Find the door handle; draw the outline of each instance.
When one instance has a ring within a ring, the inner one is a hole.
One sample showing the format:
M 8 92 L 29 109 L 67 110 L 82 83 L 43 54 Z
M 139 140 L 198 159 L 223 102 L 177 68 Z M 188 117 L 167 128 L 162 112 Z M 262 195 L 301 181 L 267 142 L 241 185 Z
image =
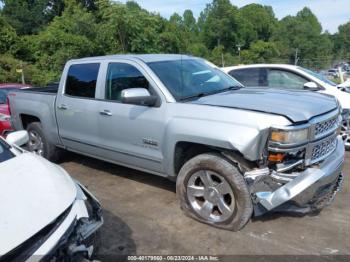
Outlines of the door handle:
M 68 108 L 65 104 L 61 104 L 57 106 L 58 109 L 63 110 L 67 110 Z
M 100 111 L 100 114 L 104 116 L 112 116 L 112 115 L 111 111 L 107 110 L 102 110 L 104 111 Z

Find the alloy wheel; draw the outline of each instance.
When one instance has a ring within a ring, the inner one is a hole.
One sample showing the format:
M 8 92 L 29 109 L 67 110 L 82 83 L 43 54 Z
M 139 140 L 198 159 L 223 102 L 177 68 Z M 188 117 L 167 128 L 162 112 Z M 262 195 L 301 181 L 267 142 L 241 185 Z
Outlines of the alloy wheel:
M 42 156 L 43 156 L 44 149 L 44 145 L 41 136 L 35 130 L 31 130 L 27 133 L 29 133 L 29 138 L 28 147 L 29 151 L 39 155 Z
M 348 119 L 343 121 L 341 126 L 341 130 L 340 134 L 344 142 L 346 147 L 350 147 L 350 119 Z
M 203 220 L 214 222 L 223 222 L 233 215 L 235 208 L 235 199 L 234 194 L 230 185 L 224 177 L 210 170 L 202 170 L 193 174 L 189 179 L 187 185 L 187 197 L 192 208 Z

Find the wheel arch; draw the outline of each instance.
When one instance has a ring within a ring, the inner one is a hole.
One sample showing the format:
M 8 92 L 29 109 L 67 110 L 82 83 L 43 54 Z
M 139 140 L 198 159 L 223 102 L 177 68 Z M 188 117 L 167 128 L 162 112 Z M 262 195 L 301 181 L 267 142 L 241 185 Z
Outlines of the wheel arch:
M 31 123 L 36 122 L 40 122 L 41 124 L 41 122 L 40 118 L 34 115 L 28 114 L 20 114 L 21 123 L 23 128 L 24 129 L 26 130 L 28 125 Z
M 185 163 L 192 158 L 201 154 L 208 153 L 216 153 L 220 155 L 227 160 L 235 165 L 239 168 L 241 172 L 245 172 L 248 169 L 250 169 L 256 166 L 256 163 L 250 161 L 245 159 L 243 155 L 236 149 L 230 149 L 199 143 L 184 141 L 178 141 L 175 145 L 173 159 L 173 172 L 176 178 L 180 170 Z

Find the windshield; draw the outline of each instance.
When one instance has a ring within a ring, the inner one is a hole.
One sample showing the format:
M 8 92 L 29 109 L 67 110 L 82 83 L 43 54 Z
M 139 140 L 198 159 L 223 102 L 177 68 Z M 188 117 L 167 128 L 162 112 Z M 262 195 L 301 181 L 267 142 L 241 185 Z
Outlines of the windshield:
M 328 84 L 334 86 L 336 86 L 336 84 L 330 80 L 325 76 L 321 74 L 305 68 L 300 67 L 298 68 L 305 72 Z
M 8 160 L 14 156 L 9 149 L 10 149 L 10 146 L 3 142 L 1 138 L 0 141 L 0 163 Z
M 227 75 L 219 69 L 212 66 L 206 61 L 199 59 L 185 59 L 182 60 L 154 62 L 148 63 L 149 66 L 155 73 L 172 94 L 176 100 L 183 100 L 226 91 L 230 89 L 243 87 L 238 81 Z

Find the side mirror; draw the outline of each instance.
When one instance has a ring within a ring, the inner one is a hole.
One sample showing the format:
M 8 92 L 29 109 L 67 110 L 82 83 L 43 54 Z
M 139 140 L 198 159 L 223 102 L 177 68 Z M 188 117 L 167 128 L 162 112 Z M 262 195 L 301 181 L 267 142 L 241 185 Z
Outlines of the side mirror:
M 29 142 L 29 136 L 27 131 L 17 131 L 15 132 L 9 133 L 6 138 L 6 142 L 11 145 L 20 146 L 22 146 Z
M 129 104 L 139 105 L 144 106 L 152 106 L 156 105 L 157 101 L 157 97 L 156 96 L 152 96 L 147 89 L 143 88 L 132 88 L 128 89 L 124 89 L 121 94 L 121 99 L 122 103 Z
M 308 82 L 304 84 L 304 89 L 312 91 L 318 91 L 319 89 L 318 85 L 314 82 Z

